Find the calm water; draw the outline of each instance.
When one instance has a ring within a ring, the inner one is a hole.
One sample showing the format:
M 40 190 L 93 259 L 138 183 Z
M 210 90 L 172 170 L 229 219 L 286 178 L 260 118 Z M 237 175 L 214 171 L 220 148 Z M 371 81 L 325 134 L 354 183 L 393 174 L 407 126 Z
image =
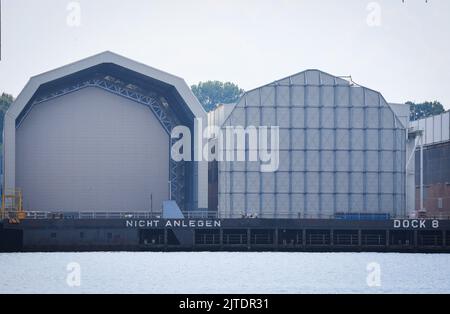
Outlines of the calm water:
M 0 293 L 195 293 L 203 294 L 208 293 L 450 293 L 450 255 L 402 254 L 363 254 L 351 253 L 347 254 L 273 253 L 54 253 L 50 254 L 34 253 L 32 254 L 0 254 Z M 77 263 L 79 270 L 75 269 L 67 270 L 69 263 Z M 68 277 L 70 283 L 77 284 L 79 279 L 80 286 L 71 287 L 67 282 Z

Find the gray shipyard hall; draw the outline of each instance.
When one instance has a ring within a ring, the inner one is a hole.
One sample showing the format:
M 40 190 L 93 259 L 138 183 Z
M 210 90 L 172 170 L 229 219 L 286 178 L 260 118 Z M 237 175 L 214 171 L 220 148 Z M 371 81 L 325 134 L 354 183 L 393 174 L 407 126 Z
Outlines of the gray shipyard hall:
M 47 251 L 298 251 L 450 252 L 450 112 L 418 121 L 409 121 L 409 105 L 389 103 L 380 92 L 358 85 L 349 77 L 335 76 L 316 69 L 308 69 L 248 91 L 235 104 L 221 104 L 208 114 L 182 78 L 110 52 L 105 52 L 32 77 L 8 110 L 4 118 L 2 174 L 2 204 L 0 216 L 0 251 L 24 252 Z

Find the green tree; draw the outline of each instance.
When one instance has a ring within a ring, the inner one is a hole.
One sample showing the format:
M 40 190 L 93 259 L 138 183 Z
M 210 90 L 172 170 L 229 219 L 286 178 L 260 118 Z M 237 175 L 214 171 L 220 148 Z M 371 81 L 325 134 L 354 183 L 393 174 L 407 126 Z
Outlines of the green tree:
M 226 104 L 230 103 L 234 103 L 238 101 L 240 97 L 244 94 L 244 90 L 240 88 L 236 84 L 229 82 L 224 83 L 219 81 L 209 81 L 205 82 L 198 82 L 200 83 L 191 87 L 194 94 L 198 99 L 203 106 L 206 111 L 208 112 L 214 109 L 218 104 L 222 103 Z
M 431 116 L 438 115 L 444 112 L 445 111 L 443 105 L 439 102 L 438 101 L 419 103 L 417 104 L 413 102 L 409 101 L 405 103 L 410 106 L 410 120 L 413 121 Z
M 4 116 L 6 112 L 10 106 L 14 99 L 11 95 L 5 93 L 1 93 L 3 94 L 0 97 L 0 145 L 2 144 L 3 138 L 1 135 L 2 133 L 3 135 L 3 130 Z

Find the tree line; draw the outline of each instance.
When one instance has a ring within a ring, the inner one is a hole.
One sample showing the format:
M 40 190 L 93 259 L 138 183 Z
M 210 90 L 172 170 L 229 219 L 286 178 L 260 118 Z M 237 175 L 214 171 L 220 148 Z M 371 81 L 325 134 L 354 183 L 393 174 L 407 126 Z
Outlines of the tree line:
M 225 104 L 236 103 L 243 95 L 246 92 L 236 84 L 231 82 L 211 81 L 207 81 L 205 82 L 199 82 L 198 84 L 191 86 L 192 91 L 207 112 L 214 110 L 218 104 Z M 445 112 L 444 106 L 439 102 L 437 101 L 418 103 L 409 101 L 405 103 L 410 106 L 410 120 L 413 121 L 431 116 L 438 115 Z M 3 92 L 0 97 L 0 134 L 2 134 L 3 130 L 4 115 L 14 100 L 13 96 Z M 3 139 L 0 135 L 0 146 L 2 143 Z
M 219 81 L 207 81 L 205 82 L 201 82 L 191 87 L 193 92 L 205 109 L 208 112 L 212 110 L 219 104 L 236 103 L 244 93 L 244 90 L 242 89 L 236 84 L 229 82 L 224 83 Z M 405 103 L 410 106 L 410 120 L 413 121 L 435 115 L 439 115 L 445 111 L 444 107 L 440 102 L 436 101 L 431 102 L 415 103 L 411 101 Z
M 3 93 L 2 93 L 0 97 L 0 149 L 2 146 L 3 142 L 3 138 L 2 133 L 3 135 L 4 116 L 6 112 L 7 111 L 14 100 L 13 96 L 9 94 Z

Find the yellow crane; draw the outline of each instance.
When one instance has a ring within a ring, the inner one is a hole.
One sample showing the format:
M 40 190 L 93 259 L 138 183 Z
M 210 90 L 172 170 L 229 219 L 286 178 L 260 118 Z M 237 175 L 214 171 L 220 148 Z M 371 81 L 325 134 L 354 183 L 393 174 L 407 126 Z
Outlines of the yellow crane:
M 10 223 L 20 223 L 20 220 L 26 219 L 26 214 L 23 208 L 23 198 L 22 191 L 18 189 L 13 190 L 4 190 L 2 197 L 2 203 L 0 215 L 0 219 L 9 219 Z

